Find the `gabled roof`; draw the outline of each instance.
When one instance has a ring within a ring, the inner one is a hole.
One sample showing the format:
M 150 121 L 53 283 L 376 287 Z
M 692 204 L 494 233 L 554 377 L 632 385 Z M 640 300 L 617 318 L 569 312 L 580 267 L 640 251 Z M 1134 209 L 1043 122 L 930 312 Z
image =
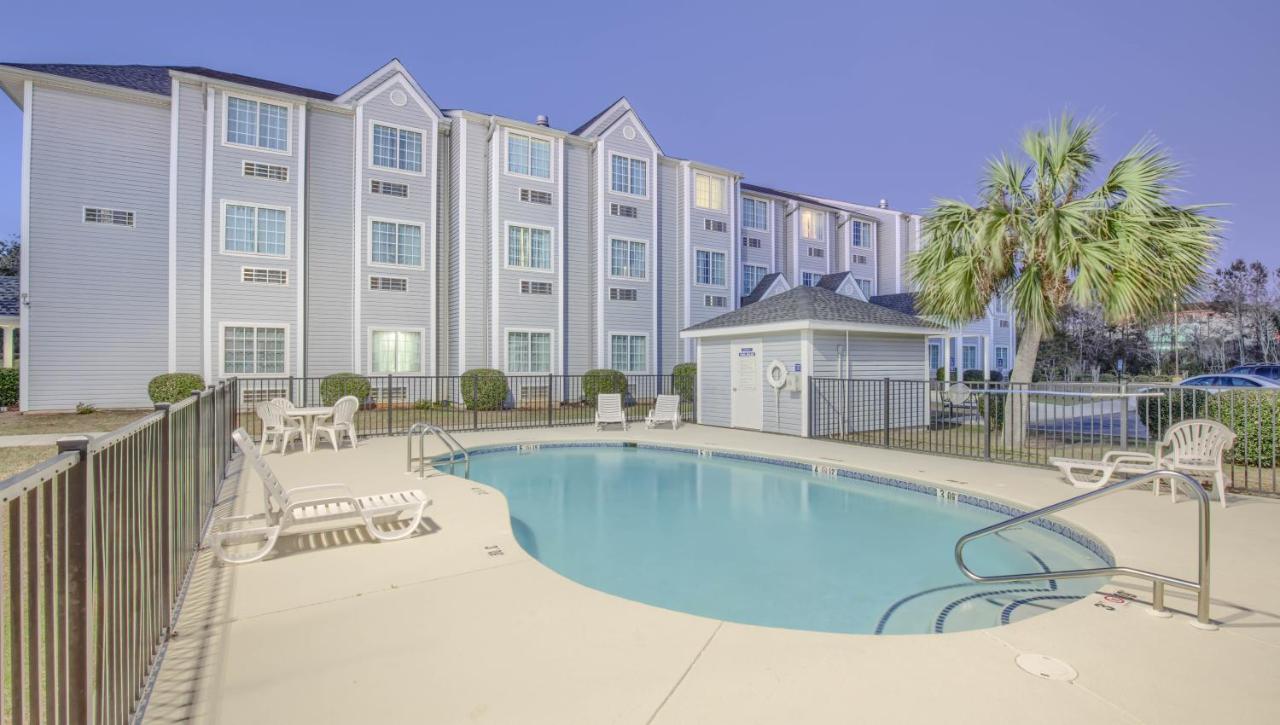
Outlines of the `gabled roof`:
M 5 63 L 0 65 L 84 81 L 108 85 L 167 96 L 171 90 L 170 71 L 176 71 L 268 90 L 324 100 L 334 100 L 337 96 L 331 93 L 239 74 L 195 66 L 47 64 Z
M 407 84 L 409 90 L 416 95 L 429 112 L 439 118 L 443 117 L 443 112 L 412 75 L 399 60 L 393 59 L 368 75 L 336 98 L 339 103 L 350 103 L 363 96 L 380 88 L 397 75 Z
M 625 104 L 629 107 L 627 100 L 624 96 L 619 98 L 604 108 L 571 132 L 571 135 L 581 135 L 587 131 L 591 126 L 601 119 L 610 111 L 621 104 Z
M 607 135 L 618 123 L 622 119 L 630 114 L 638 127 L 640 135 L 661 155 L 666 155 L 661 147 L 644 122 L 626 97 L 621 97 L 608 107 L 594 116 L 586 123 L 574 130 L 571 134 L 585 138 L 597 138 Z M 615 115 L 611 114 L 615 109 L 621 111 Z
M 18 316 L 20 312 L 19 304 L 20 284 L 19 276 L 0 276 L 0 316 Z
M 800 286 L 687 328 L 686 332 L 764 325 L 789 322 L 816 322 L 839 323 L 855 326 L 867 326 L 919 330 L 937 328 L 935 324 L 889 308 L 859 300 L 818 287 Z
M 892 309 L 904 314 L 911 315 L 916 315 L 916 293 L 912 292 L 902 293 L 871 296 L 870 301 L 871 303 Z
M 817 286 L 828 290 L 864 301 L 868 301 L 862 290 L 857 284 L 856 279 L 852 273 L 847 271 L 824 274 L 819 280 Z
M 772 287 L 780 280 L 784 291 L 789 288 L 782 274 L 777 272 L 773 273 L 769 273 L 763 276 L 752 291 L 741 299 L 741 305 L 744 306 L 757 302 L 767 296 Z

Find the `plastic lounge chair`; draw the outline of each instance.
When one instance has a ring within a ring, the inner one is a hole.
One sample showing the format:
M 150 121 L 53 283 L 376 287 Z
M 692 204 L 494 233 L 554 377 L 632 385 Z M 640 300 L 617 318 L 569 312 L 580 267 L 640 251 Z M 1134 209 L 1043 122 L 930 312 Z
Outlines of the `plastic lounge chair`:
M 653 428 L 661 424 L 670 423 L 673 430 L 679 428 L 680 418 L 679 406 L 680 404 L 680 395 L 658 395 L 652 410 L 646 417 L 645 423 L 647 428 Z
M 361 402 L 354 396 L 344 396 L 336 402 L 330 415 L 316 422 L 313 426 L 311 449 L 315 449 L 320 433 L 324 433 L 328 436 L 335 451 L 339 448 L 340 437 L 345 433 L 350 440 L 353 448 L 357 445 L 357 435 L 354 420 Z
M 255 410 L 263 425 L 259 452 L 265 452 L 269 443 L 274 451 L 277 447 L 282 454 L 287 450 L 289 442 L 295 435 L 305 444 L 305 431 L 301 419 L 287 415 L 284 408 L 274 401 L 259 403 Z
M 1127 477 L 1167 469 L 1183 472 L 1193 477 L 1212 475 L 1221 503 L 1225 507 L 1225 473 L 1223 469 L 1223 452 L 1234 443 L 1236 436 L 1228 427 L 1216 421 L 1204 419 L 1193 419 L 1180 422 L 1171 426 L 1157 445 L 1154 454 L 1125 451 L 1110 451 L 1100 460 L 1061 458 L 1051 458 L 1049 462 L 1058 468 L 1073 485 L 1080 488 L 1101 488 L 1118 476 Z M 1171 498 L 1177 500 L 1176 487 L 1172 487 Z M 1160 489 L 1158 481 L 1153 490 L 1158 496 Z
M 612 423 L 620 424 L 623 430 L 627 430 L 627 420 L 623 410 L 621 394 L 598 394 L 595 421 L 596 430 L 602 430 L 604 425 Z
M 407 538 L 415 532 L 421 523 L 425 508 L 432 503 L 421 490 L 413 489 L 398 492 L 356 497 L 345 484 L 310 485 L 285 489 L 255 448 L 247 432 L 241 428 L 233 432 L 233 439 L 264 487 L 265 513 L 218 518 L 211 530 L 211 548 L 222 562 L 237 564 L 260 560 L 272 550 L 280 534 L 295 527 L 329 524 L 328 529 L 348 528 L 352 519 L 362 519 L 367 532 L 377 541 L 392 541 Z M 262 547 L 243 556 L 226 551 L 227 544 L 243 543 L 255 540 L 262 540 Z M 403 527 L 392 531 L 385 531 L 376 524 L 399 520 L 407 515 L 409 520 Z

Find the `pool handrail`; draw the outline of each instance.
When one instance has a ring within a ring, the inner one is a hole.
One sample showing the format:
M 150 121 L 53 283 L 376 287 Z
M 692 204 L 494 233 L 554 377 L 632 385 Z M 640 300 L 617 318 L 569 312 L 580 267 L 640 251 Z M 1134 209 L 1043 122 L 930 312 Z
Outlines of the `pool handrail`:
M 418 435 L 419 467 L 419 477 L 424 479 L 427 466 L 427 459 L 425 453 L 425 437 L 430 434 L 436 435 L 449 450 L 450 473 L 454 470 L 459 452 L 464 462 L 464 477 L 469 477 L 469 468 L 470 462 L 469 451 L 446 430 L 433 424 L 422 422 L 412 424 L 407 434 L 407 472 L 413 472 L 413 446 L 414 434 Z
M 1170 470 L 1163 470 L 1142 474 L 1021 515 L 966 534 L 958 539 L 955 548 L 955 561 L 964 575 L 975 582 L 992 583 L 1093 577 L 1097 576 L 1128 575 L 1147 580 L 1153 583 L 1152 614 L 1164 617 L 1170 616 L 1164 605 L 1165 584 L 1193 591 L 1197 596 L 1197 611 L 1194 625 L 1202 629 L 1217 629 L 1209 615 L 1210 595 L 1210 496 L 1199 483 L 1182 473 Z M 1198 566 L 1197 581 L 1192 581 L 1125 566 L 1116 566 L 1058 571 L 986 576 L 973 572 L 964 561 L 964 547 L 973 540 L 1151 481 L 1158 487 L 1161 479 L 1170 479 L 1171 486 L 1180 485 L 1189 491 L 1198 504 Z

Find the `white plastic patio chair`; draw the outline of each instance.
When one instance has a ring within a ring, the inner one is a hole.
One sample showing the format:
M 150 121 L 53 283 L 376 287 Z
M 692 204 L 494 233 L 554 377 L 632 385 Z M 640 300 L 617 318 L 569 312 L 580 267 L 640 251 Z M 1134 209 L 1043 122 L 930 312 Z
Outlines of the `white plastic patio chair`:
M 1205 419 L 1190 419 L 1170 426 L 1152 454 L 1127 451 L 1110 451 L 1100 460 L 1061 458 L 1050 458 L 1050 464 L 1056 466 L 1073 485 L 1080 488 L 1101 488 L 1116 478 L 1126 478 L 1158 470 L 1173 470 L 1185 473 L 1194 478 L 1212 475 L 1221 504 L 1225 508 L 1225 473 L 1223 467 L 1223 453 L 1235 443 L 1236 434 L 1221 422 Z M 1171 486 L 1171 499 L 1177 501 L 1176 486 Z M 1160 485 L 1157 481 L 1153 488 L 1156 495 L 1160 493 Z
M 211 548 L 221 561 L 234 564 L 258 561 L 271 552 L 280 534 L 293 527 L 306 526 L 312 530 L 316 524 L 327 524 L 326 530 L 348 528 L 352 519 L 362 519 L 366 530 L 377 541 L 392 541 L 407 538 L 415 532 L 421 523 L 425 508 L 432 503 L 421 490 L 412 489 L 399 492 L 356 497 L 345 484 L 319 484 L 285 489 L 256 450 L 247 432 L 242 428 L 232 432 L 233 439 L 264 488 L 265 513 L 223 517 L 218 519 L 211 528 Z M 247 554 L 234 554 L 226 550 L 227 544 L 248 543 L 256 540 L 263 542 L 260 548 Z M 407 515 L 409 521 L 401 528 L 387 532 L 377 525 L 399 520 Z
M 646 427 L 651 429 L 661 424 L 670 423 L 673 430 L 679 428 L 680 418 L 680 395 L 658 395 L 653 408 L 646 417 Z
M 301 419 L 287 415 L 284 408 L 279 405 L 274 401 L 260 403 L 254 408 L 263 425 L 259 452 L 265 452 L 269 443 L 274 451 L 277 447 L 282 454 L 287 451 L 288 445 L 295 434 L 305 447 L 305 429 Z
M 338 450 L 340 438 L 344 433 L 350 440 L 353 448 L 357 446 L 357 433 L 354 420 L 360 405 L 359 399 L 354 396 L 344 396 L 336 402 L 330 415 L 316 421 L 312 428 L 312 435 L 311 448 L 314 450 L 322 432 L 328 436 L 334 450 Z
M 628 425 L 623 407 L 621 394 L 598 394 L 595 419 L 596 430 L 602 430 L 604 425 L 613 423 L 620 424 L 623 430 L 627 430 Z

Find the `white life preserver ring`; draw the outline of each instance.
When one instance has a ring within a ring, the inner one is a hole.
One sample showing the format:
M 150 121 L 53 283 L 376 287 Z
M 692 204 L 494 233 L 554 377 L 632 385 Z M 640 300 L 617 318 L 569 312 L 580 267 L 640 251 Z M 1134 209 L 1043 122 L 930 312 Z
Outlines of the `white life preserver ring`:
M 785 386 L 788 376 L 788 371 L 786 365 L 778 360 L 774 360 L 769 365 L 766 374 L 767 382 L 774 388 L 779 390 Z

